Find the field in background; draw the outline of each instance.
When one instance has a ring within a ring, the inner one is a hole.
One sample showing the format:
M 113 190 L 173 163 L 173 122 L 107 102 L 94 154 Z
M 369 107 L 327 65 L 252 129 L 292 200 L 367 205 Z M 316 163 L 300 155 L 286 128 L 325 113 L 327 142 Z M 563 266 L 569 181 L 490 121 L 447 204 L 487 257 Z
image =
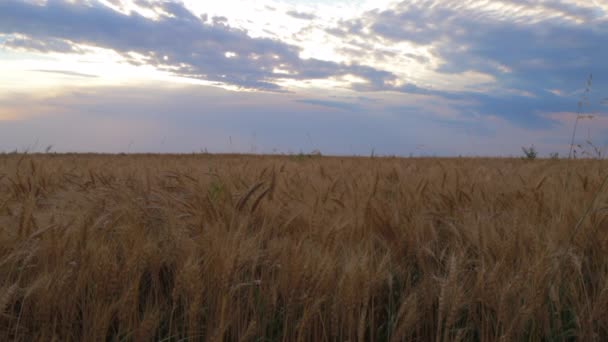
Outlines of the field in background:
M 605 340 L 608 336 L 608 195 L 600 187 L 608 172 L 608 162 L 595 160 L 441 159 L 353 158 L 301 156 L 122 155 L 0 155 L 0 340 L 37 341 L 149 341 L 188 341 L 394 340 L 441 341 L 464 340 Z

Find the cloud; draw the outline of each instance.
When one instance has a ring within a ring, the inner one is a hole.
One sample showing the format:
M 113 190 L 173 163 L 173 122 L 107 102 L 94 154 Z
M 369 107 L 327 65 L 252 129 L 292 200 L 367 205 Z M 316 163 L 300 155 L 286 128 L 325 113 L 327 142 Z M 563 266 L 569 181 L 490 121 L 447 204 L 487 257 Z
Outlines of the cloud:
M 358 35 L 362 34 L 362 30 L 366 27 L 365 26 L 364 20 L 360 18 L 345 20 L 339 20 L 337 25 L 333 27 L 326 28 L 327 32 L 336 36 L 344 38 L 353 35 Z
M 338 20 L 332 28 L 315 20 L 314 30 L 322 29 L 340 42 L 335 49 L 352 62 L 341 63 L 317 59 L 302 59 L 300 47 L 274 39 L 253 37 L 247 31 L 230 26 L 226 17 L 193 14 L 181 3 L 138 0 L 136 4 L 160 15 L 155 20 L 136 12 L 122 13 L 96 2 L 83 1 L 49 0 L 42 5 L 20 0 L 0 0 L 0 46 L 9 49 L 23 49 L 40 52 L 82 53 L 90 45 L 114 50 L 132 64 L 145 63 L 181 76 L 248 88 L 280 91 L 284 80 L 346 79 L 350 76 L 366 81 L 351 84 L 351 89 L 360 92 L 378 92 L 451 104 L 469 124 L 482 118 L 498 118 L 518 127 L 535 130 L 552 130 L 558 125 L 547 113 L 574 109 L 578 100 L 575 94 L 591 71 L 600 82 L 594 84 L 593 93 L 604 98 L 608 92 L 608 69 L 608 52 L 605 41 L 608 34 L 608 13 L 591 3 L 575 0 L 564 1 L 500 0 L 495 1 L 425 0 L 404 1 L 389 8 L 369 11 L 354 19 Z M 314 97 L 302 99 L 297 104 L 353 111 L 360 105 Z M 470 75 L 487 76 L 470 88 L 449 84 L 453 80 L 467 82 Z M 309 20 L 312 13 L 291 12 L 287 14 Z M 305 41 L 305 33 L 293 41 Z M 112 1 L 123 9 L 121 1 Z M 444 79 L 435 83 L 434 76 Z M 458 126 L 450 121 L 447 126 Z
M 109 87 L 74 87 L 57 94 L 37 95 L 15 92 L 0 93 L 0 120 L 4 112 L 8 115 L 0 126 L 0 152 L 26 148 L 38 140 L 40 146 L 54 145 L 56 151 L 139 152 L 193 152 L 206 148 L 212 152 L 307 152 L 318 149 L 325 154 L 369 154 L 374 147 L 377 154 L 498 155 L 521 154 L 520 146 L 534 144 L 544 153 L 557 151 L 566 153 L 575 113 L 547 117 L 555 124 L 540 130 L 530 130 L 527 126 L 514 124 L 505 117 L 470 113 L 470 107 L 461 99 L 442 100 L 434 96 L 420 95 L 395 99 L 391 94 L 375 93 L 373 100 L 353 92 L 336 98 L 319 95 L 280 94 L 267 92 L 234 92 L 215 87 L 189 85 L 176 87 L 159 82 L 139 85 L 120 85 Z M 608 128 L 608 121 L 599 118 L 580 122 L 579 131 L 585 137 L 589 127 L 593 129 L 593 138 Z M 425 145 L 424 149 L 417 150 L 416 145 Z M 77 130 L 65 130 L 77 126 Z
M 375 103 L 380 102 L 380 98 L 375 98 L 364 96 L 338 96 L 334 95 L 329 97 L 333 98 L 349 100 L 354 100 L 363 103 Z
M 377 87 L 393 79 L 392 73 L 365 66 L 331 62 L 314 59 L 303 59 L 299 57 L 300 48 L 277 40 L 250 37 L 246 31 L 230 27 L 222 17 L 214 17 L 208 22 L 190 12 L 183 4 L 175 2 L 152 2 L 141 0 L 136 3 L 161 15 L 156 21 L 134 12 L 125 15 L 99 3 L 71 2 L 63 0 L 48 0 L 44 6 L 17 0 L 0 1 L 0 33 L 16 35 L 4 47 L 18 47 L 37 51 L 76 52 L 80 44 L 112 49 L 135 65 L 142 61 L 131 58 L 130 51 L 142 55 L 145 63 L 181 76 L 219 82 L 246 88 L 279 90 L 278 79 L 293 79 L 297 80 L 334 77 L 353 74 L 368 80 Z
M 9 37 L 0 46 L 4 46 L 5 48 L 20 49 L 45 53 L 51 52 L 68 53 L 82 53 L 82 50 L 70 42 L 63 39 L 58 39 L 52 38 L 41 40 L 24 37 Z
M 593 86 L 596 93 L 608 94 L 608 50 L 605 45 L 608 34 L 608 12 L 592 3 L 572 0 L 568 1 L 499 0 L 490 2 L 450 0 L 420 0 L 402 2 L 388 9 L 369 11 L 360 18 L 343 21 L 325 31 L 344 40 L 363 41 L 369 45 L 384 46 L 398 44 L 423 48 L 430 52 L 434 59 L 408 52 L 404 56 L 422 64 L 428 74 L 443 75 L 457 79 L 473 72 L 489 75 L 494 82 L 479 91 L 422 88 L 414 84 L 399 86 L 385 86 L 385 89 L 408 93 L 440 96 L 446 99 L 468 99 L 468 106 L 459 108 L 464 112 L 474 112 L 484 115 L 496 115 L 520 126 L 535 129 L 546 129 L 556 124 L 544 114 L 569 109 L 578 102 L 576 97 L 557 96 L 546 89 L 556 89 L 567 94 L 581 88 L 588 74 L 592 73 L 606 80 Z M 428 82 L 432 84 L 432 75 Z
M 92 78 L 96 78 L 99 76 L 94 75 L 75 72 L 71 71 L 63 70 L 51 70 L 39 69 L 35 69 L 33 70 L 29 70 L 31 71 L 49 73 L 53 73 L 63 75 L 77 77 Z
M 348 111 L 360 111 L 363 109 L 360 105 L 353 103 L 341 101 L 328 100 L 312 99 L 303 99 L 301 100 L 297 100 L 296 102 L 304 103 L 313 105 L 320 106 L 337 109 Z
M 245 92 L 237 93 L 218 88 L 203 86 L 170 87 L 159 84 L 148 85 L 83 88 L 48 97 L 0 94 L 0 108 L 21 112 L 35 111 L 36 116 L 5 122 L 0 126 L 0 135 L 4 138 L 0 146 L 0 150 L 10 150 L 30 145 L 38 138 L 41 146 L 53 144 L 57 151 L 92 151 L 115 152 L 126 151 L 132 141 L 131 152 L 189 152 L 207 148 L 213 152 L 250 152 L 255 145 L 256 152 L 293 152 L 319 150 L 325 153 L 341 154 L 356 153 L 368 154 L 374 146 L 378 153 L 396 153 L 412 145 L 424 131 L 416 131 L 413 120 L 396 122 L 391 117 L 377 118 L 357 109 L 357 102 L 351 111 L 345 101 L 328 102 L 324 99 L 312 97 L 303 98 L 293 93 L 286 94 Z M 80 129 L 66 131 L 64 127 L 77 127 Z
M 293 10 L 291 11 L 286 12 L 286 14 L 292 17 L 297 19 L 308 20 L 312 20 L 317 18 L 317 16 L 311 13 L 302 12 L 294 11 Z

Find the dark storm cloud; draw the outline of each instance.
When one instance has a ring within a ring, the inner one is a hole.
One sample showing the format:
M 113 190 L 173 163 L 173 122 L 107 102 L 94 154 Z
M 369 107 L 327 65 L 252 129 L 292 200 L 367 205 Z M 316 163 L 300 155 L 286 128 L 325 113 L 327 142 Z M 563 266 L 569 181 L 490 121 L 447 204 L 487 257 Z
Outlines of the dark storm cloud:
M 147 6 L 158 12 L 169 13 L 155 21 L 136 13 L 124 14 L 98 3 L 89 4 L 80 2 L 72 3 L 62 0 L 50 0 L 41 5 L 15 0 L 0 1 L 0 33 L 18 35 L 4 43 L 4 47 L 16 47 L 45 52 L 74 52 L 76 43 L 112 49 L 121 54 L 135 64 L 142 62 L 130 57 L 129 52 L 134 52 L 144 56 L 145 63 L 169 70 L 178 75 L 225 83 L 248 88 L 279 90 L 276 78 L 301 79 L 323 78 L 352 74 L 369 80 L 374 87 L 379 88 L 395 77 L 392 73 L 364 66 L 343 64 L 313 59 L 300 59 L 299 48 L 277 40 L 250 37 L 246 31 L 230 27 L 224 18 L 218 17 L 211 18 L 210 23 L 192 13 L 180 3 L 170 2 L 153 3 L 141 0 L 136 3 L 141 6 Z M 289 71 L 285 74 L 275 72 L 275 68 Z
M 19 37 L 12 37 L 4 40 L 3 46 L 15 49 L 21 49 L 45 53 L 51 52 L 70 53 L 81 53 L 82 51 L 76 46 L 65 40 L 52 38 L 43 40 Z
M 438 95 L 448 98 L 465 98 L 477 103 L 477 107 L 466 109 L 486 114 L 498 115 L 514 123 L 531 128 L 542 128 L 555 124 L 541 114 L 552 111 L 569 111 L 577 101 L 576 97 L 566 98 L 556 96 L 546 90 L 555 89 L 571 92 L 582 87 L 588 74 L 593 73 L 598 81 L 594 86 L 594 92 L 604 94 L 608 93 L 608 15 L 598 8 L 584 7 L 562 1 L 507 0 L 493 2 L 494 5 L 518 5 L 508 14 L 499 10 L 493 11 L 473 8 L 474 2 L 444 0 L 444 1 L 429 0 L 425 1 L 405 1 L 388 10 L 375 10 L 367 13 L 360 19 L 343 22 L 327 31 L 344 39 L 360 38 L 366 41 L 393 42 L 407 42 L 429 47 L 431 52 L 443 62 L 434 70 L 447 75 L 472 71 L 484 73 L 495 77 L 499 89 L 512 90 L 533 95 L 483 94 L 464 92 L 442 93 L 409 85 L 396 90 L 411 93 Z

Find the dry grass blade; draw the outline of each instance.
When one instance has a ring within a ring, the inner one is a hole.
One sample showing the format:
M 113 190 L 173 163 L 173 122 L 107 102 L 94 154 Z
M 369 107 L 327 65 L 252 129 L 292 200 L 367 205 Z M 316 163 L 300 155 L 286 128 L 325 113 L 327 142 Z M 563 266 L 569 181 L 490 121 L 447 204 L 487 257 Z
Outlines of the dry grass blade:
M 255 191 L 259 189 L 264 183 L 265 182 L 259 182 L 254 185 L 250 187 L 248 191 L 241 197 L 237 203 L 236 208 L 237 210 L 242 211 L 250 197 L 255 193 Z
M 5 312 L 12 300 L 14 295 L 16 294 L 19 288 L 18 284 L 13 284 L 7 288 L 3 289 L 0 292 L 0 314 L 4 314 Z
M 603 180 L 600 186 L 595 193 L 591 201 L 587 207 L 586 207 L 585 211 L 578 221 L 577 221 L 576 225 L 573 230 L 569 239 L 570 243 L 573 240 L 580 228 L 595 206 L 598 198 L 608 183 L 608 174 L 603 179 Z
M 539 190 L 543 185 L 546 180 L 547 180 L 547 176 L 543 176 L 539 182 L 538 181 L 535 187 L 535 190 Z
M 268 188 L 262 192 L 256 199 L 253 203 L 250 212 L 252 213 L 256 210 L 261 201 L 265 196 L 271 192 L 271 188 Z

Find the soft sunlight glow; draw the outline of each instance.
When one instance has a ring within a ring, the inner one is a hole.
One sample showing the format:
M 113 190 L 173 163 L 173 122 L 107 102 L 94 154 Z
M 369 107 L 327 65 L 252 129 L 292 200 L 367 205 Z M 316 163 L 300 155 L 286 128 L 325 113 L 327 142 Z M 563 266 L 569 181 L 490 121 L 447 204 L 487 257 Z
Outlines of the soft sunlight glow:
M 292 72 L 286 69 L 283 69 L 275 67 L 272 71 L 274 74 L 285 75 L 294 75 L 297 73 L 293 72 Z
M 7 109 L 0 109 L 0 121 L 9 121 L 18 120 L 20 116 L 18 114 Z
M 129 63 L 121 56 L 110 50 L 85 46 L 89 53 L 78 55 L 51 53 L 42 58 L 37 54 L 22 54 L 21 58 L 3 61 L 0 65 L 0 73 L 2 77 L 0 88 L 24 91 L 35 89 L 52 89 L 56 91 L 64 87 L 79 86 L 83 87 L 104 86 L 113 86 L 144 83 L 151 81 L 162 81 L 178 84 L 216 85 L 224 88 L 228 86 L 209 81 L 179 77 L 146 64 L 147 58 L 135 53 L 130 53 L 128 57 L 145 64 L 137 65 Z M 169 61 L 169 56 L 163 56 L 163 61 Z M 23 82 L 24 78 L 28 82 Z M 232 89 L 238 88 L 228 87 Z

